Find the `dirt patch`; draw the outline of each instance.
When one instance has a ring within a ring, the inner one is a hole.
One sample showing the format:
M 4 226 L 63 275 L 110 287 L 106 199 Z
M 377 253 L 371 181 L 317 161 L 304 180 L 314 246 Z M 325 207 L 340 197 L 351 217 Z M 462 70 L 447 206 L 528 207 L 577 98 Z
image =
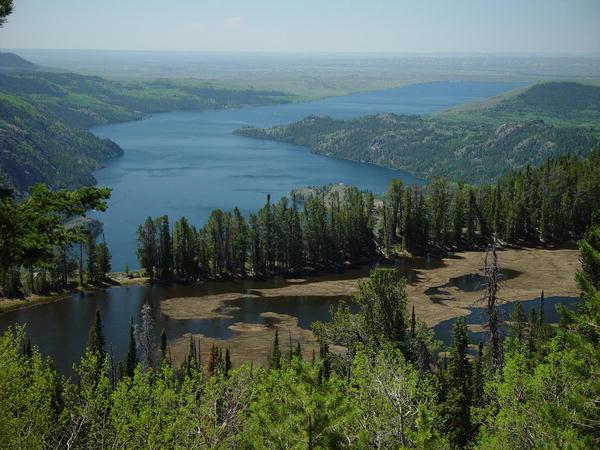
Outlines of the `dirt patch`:
M 224 294 L 218 294 L 199 297 L 183 297 L 166 299 L 161 302 L 161 313 L 172 319 L 178 320 L 201 319 L 228 318 L 232 317 L 227 313 L 237 308 L 227 306 L 224 302 L 255 297 L 257 296 L 252 294 L 232 293 L 226 293 Z
M 580 267 L 578 250 L 574 249 L 508 249 L 498 251 L 499 267 L 514 274 L 503 281 L 499 295 L 501 301 L 521 301 L 536 298 L 543 289 L 546 296 L 577 296 L 579 292 L 574 280 L 574 274 Z M 441 268 L 416 270 L 415 282 L 406 286 L 410 304 L 414 305 L 417 317 L 432 326 L 449 319 L 470 314 L 469 308 L 479 306 L 484 291 L 474 290 L 461 290 L 458 286 L 448 285 L 449 280 L 471 274 L 481 274 L 485 252 L 461 252 L 444 259 L 444 264 Z M 296 317 L 272 313 L 264 313 L 267 324 L 236 323 L 229 327 L 236 334 L 228 340 L 211 339 L 201 335 L 194 335 L 199 341 L 205 362 L 212 344 L 225 348 L 229 347 L 234 365 L 247 361 L 265 365 L 274 335 L 274 326 L 278 326 L 282 351 L 288 350 L 290 334 L 294 345 L 299 339 L 305 358 L 311 358 L 313 349 L 318 352 L 318 348 L 312 333 L 299 327 Z M 344 280 L 332 280 L 295 283 L 280 288 L 252 290 L 250 294 L 230 293 L 199 297 L 170 299 L 162 302 L 162 313 L 177 319 L 190 319 L 227 317 L 227 301 L 253 297 L 271 298 L 276 302 L 278 297 L 329 296 L 348 296 L 357 291 L 359 281 L 364 278 Z M 190 335 L 186 334 L 172 343 L 172 355 L 175 363 L 181 362 L 187 353 Z M 472 331 L 480 331 L 480 327 L 472 326 Z
M 269 353 L 272 346 L 276 326 L 279 331 L 280 349 L 284 355 L 289 349 L 290 341 L 294 347 L 300 342 L 303 357 L 309 361 L 312 357 L 313 349 L 318 355 L 318 345 L 313 334 L 308 330 L 303 329 L 298 326 L 298 319 L 288 315 L 267 312 L 260 315 L 271 323 L 265 324 L 235 323 L 229 327 L 236 334 L 229 339 L 225 340 L 210 338 L 200 334 L 192 334 L 188 333 L 170 343 L 170 349 L 173 362 L 176 366 L 180 365 L 188 354 L 190 336 L 193 336 L 200 348 L 202 363 L 206 366 L 211 348 L 213 344 L 223 349 L 229 348 L 233 366 L 236 367 L 246 362 L 251 362 L 258 365 L 266 365 Z
M 537 297 L 543 288 L 547 296 L 578 296 L 578 290 L 574 280 L 574 274 L 580 268 L 578 249 L 552 249 L 535 248 L 498 250 L 499 267 L 512 275 L 502 282 L 499 294 L 501 300 L 506 301 L 528 300 Z M 467 315 L 470 307 L 477 306 L 483 292 L 479 290 L 464 291 L 459 286 L 449 285 L 449 280 L 471 275 L 475 277 L 481 274 L 485 253 L 480 251 L 473 252 L 460 252 L 444 259 L 444 264 L 440 268 L 415 270 L 416 274 L 415 281 L 406 287 L 410 303 L 414 304 L 417 316 L 431 326 L 454 317 Z M 274 301 L 282 297 L 330 297 L 349 296 L 357 291 L 358 283 L 366 278 L 345 279 L 303 282 L 299 280 L 281 288 L 255 289 L 248 293 L 227 293 L 196 297 L 169 299 L 162 302 L 161 307 L 163 313 L 174 319 L 199 319 L 227 317 L 227 301 L 253 297 L 270 298 Z
M 499 268 L 511 271 L 515 276 L 502 281 L 499 296 L 502 301 L 521 301 L 536 298 L 543 289 L 546 296 L 577 296 L 579 292 L 574 280 L 574 274 L 580 267 L 578 249 L 547 249 L 536 248 L 532 249 L 507 249 L 498 251 Z M 407 293 L 411 303 L 415 305 L 415 311 L 417 316 L 432 326 L 451 318 L 469 314 L 468 307 L 479 306 L 483 291 L 464 291 L 455 286 L 448 286 L 449 279 L 471 274 L 481 274 L 485 252 L 460 252 L 444 260 L 445 265 L 439 269 L 418 271 L 418 281 L 407 286 Z

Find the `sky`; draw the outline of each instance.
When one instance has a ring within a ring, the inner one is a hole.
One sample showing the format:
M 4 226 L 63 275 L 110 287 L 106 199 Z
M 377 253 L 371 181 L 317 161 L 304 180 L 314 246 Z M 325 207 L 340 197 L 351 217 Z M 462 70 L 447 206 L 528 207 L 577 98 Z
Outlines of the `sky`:
M 0 31 L 0 48 L 31 48 L 187 51 L 324 52 L 457 53 L 600 53 L 600 0 L 14 0 L 15 12 Z

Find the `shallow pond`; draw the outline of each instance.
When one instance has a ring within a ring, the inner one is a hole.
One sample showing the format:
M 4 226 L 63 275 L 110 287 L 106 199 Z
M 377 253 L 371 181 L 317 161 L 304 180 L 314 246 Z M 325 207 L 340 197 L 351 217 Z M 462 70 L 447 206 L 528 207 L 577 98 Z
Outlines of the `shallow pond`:
M 230 292 L 248 294 L 256 290 L 280 288 L 297 283 L 296 279 L 292 284 L 280 275 L 267 280 L 212 281 L 194 285 L 160 286 L 135 285 L 110 288 L 94 292 L 73 295 L 64 300 L 10 312 L 0 315 L 0 333 L 13 323 L 26 324 L 31 341 L 39 346 L 43 353 L 52 356 L 61 372 L 69 373 L 74 362 L 78 361 L 85 347 L 88 333 L 97 309 L 101 313 L 106 339 L 116 358 L 121 359 L 125 356 L 128 343 L 128 325 L 132 317 L 137 323 L 141 307 L 147 300 L 152 305 L 155 316 L 157 334 L 164 328 L 170 340 L 187 333 L 201 333 L 208 337 L 227 339 L 233 334 L 229 326 L 237 322 L 256 323 L 269 323 L 260 314 L 269 311 L 298 317 L 300 327 L 309 328 L 313 321 L 328 321 L 330 307 L 342 300 L 349 300 L 349 296 L 315 296 L 307 295 L 288 297 L 274 297 L 264 298 L 252 296 L 240 300 L 228 301 L 225 305 L 240 308 L 227 312 L 231 317 L 214 319 L 174 320 L 160 314 L 160 302 L 165 299 L 180 297 L 193 297 Z M 400 275 L 415 280 L 415 270 L 436 268 L 442 265 L 441 260 L 430 258 L 400 259 L 395 265 Z M 303 284 L 315 283 L 333 280 L 350 280 L 368 276 L 370 267 L 350 268 L 342 273 L 309 277 Z
M 544 303 L 544 319 L 545 323 L 556 323 L 560 320 L 560 315 L 556 308 L 559 305 L 563 305 L 568 308 L 573 309 L 582 300 L 577 297 L 546 297 Z M 459 318 L 453 318 L 442 322 L 433 328 L 437 338 L 441 340 L 444 344 L 449 345 L 452 340 L 452 327 Z M 486 320 L 483 308 L 472 308 L 470 314 L 465 317 L 466 323 L 470 325 L 482 325 Z M 529 317 L 531 310 L 539 310 L 540 304 L 540 298 L 520 302 L 524 310 L 527 317 Z M 501 317 L 504 321 L 509 319 L 516 305 L 516 301 L 509 303 L 505 303 L 499 306 L 501 313 Z M 469 339 L 471 343 L 477 343 L 485 339 L 485 332 L 481 331 L 468 331 Z

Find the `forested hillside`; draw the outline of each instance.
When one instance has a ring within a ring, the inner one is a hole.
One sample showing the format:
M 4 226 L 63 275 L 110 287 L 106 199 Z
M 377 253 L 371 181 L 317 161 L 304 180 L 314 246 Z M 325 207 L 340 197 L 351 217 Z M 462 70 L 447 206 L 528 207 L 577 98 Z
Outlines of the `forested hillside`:
M 600 113 L 600 87 L 570 82 L 551 82 L 536 84 L 518 95 L 509 97 L 490 107 L 482 107 L 482 114 L 500 121 L 516 117 L 523 118 L 538 118 L 550 123 L 569 123 L 582 126 L 587 125 L 597 126 Z
M 37 71 L 22 73 L 0 73 L 0 148 L 0 175 L 21 193 L 36 182 L 43 182 L 54 188 L 71 188 L 95 183 L 92 171 L 100 167 L 101 161 L 121 154 L 121 149 L 114 143 L 97 138 L 87 131 L 88 127 L 107 123 L 140 119 L 149 113 L 179 110 L 202 110 L 212 108 L 225 108 L 245 105 L 287 102 L 290 98 L 279 92 L 265 91 L 237 90 L 215 87 L 207 83 L 188 80 L 119 83 L 95 77 L 64 73 L 46 73 Z
M 548 83 L 534 86 L 518 94 L 482 107 L 449 112 L 429 117 L 384 114 L 363 117 L 352 120 L 337 120 L 327 117 L 310 116 L 299 122 L 267 129 L 243 128 L 235 132 L 241 135 L 285 142 L 310 147 L 315 153 L 406 170 L 425 176 L 445 176 L 455 181 L 479 182 L 497 178 L 508 170 L 515 170 L 528 164 L 537 165 L 548 159 L 567 153 L 586 155 L 598 141 L 600 130 L 597 125 L 600 118 L 599 87 L 581 85 L 576 83 Z
M 123 150 L 112 141 L 99 139 L 86 130 L 69 126 L 58 119 L 46 109 L 14 96 L 0 93 L 0 173 L 6 182 L 21 192 L 38 182 L 46 182 L 52 189 L 77 187 L 96 183 L 91 171 L 99 168 L 103 160 L 121 155 Z
M 442 349 L 430 330 L 409 307 L 405 278 L 398 279 L 394 269 L 374 269 L 369 279 L 361 282 L 353 300 L 361 307 L 354 313 L 344 303 L 332 311 L 332 322 L 313 324 L 320 351 L 305 360 L 300 342 L 286 341 L 275 326 L 271 350 L 263 366 L 246 364 L 233 368 L 229 350 L 212 346 L 207 360 L 202 360 L 198 340 L 191 335 L 185 360 L 177 367 L 171 357 L 171 342 L 163 328 L 159 341 L 150 304 L 142 306 L 139 323 L 121 331 L 129 341 L 126 357 L 116 361 L 110 342 L 117 337 L 105 334 L 101 313 L 97 311 L 74 381 L 60 375 L 52 364 L 28 338 L 24 326 L 11 327 L 0 338 L 0 444 L 4 448 L 390 448 L 447 449 L 596 448 L 599 437 L 597 400 L 600 393 L 598 338 L 600 303 L 598 268 L 600 264 L 600 226 L 594 226 L 579 243 L 583 269 L 575 275 L 583 298 L 576 312 L 562 308 L 559 326 L 547 323 L 543 315 L 544 299 L 528 316 L 518 303 L 513 316 L 505 322 L 498 312 L 496 249 L 489 249 L 490 265 L 486 264 L 486 338 L 474 353 L 464 318 L 456 320 L 451 347 Z
M 29 61 L 28 61 L 13 53 L 0 52 L 0 72 L 23 72 L 36 70 L 37 66 Z

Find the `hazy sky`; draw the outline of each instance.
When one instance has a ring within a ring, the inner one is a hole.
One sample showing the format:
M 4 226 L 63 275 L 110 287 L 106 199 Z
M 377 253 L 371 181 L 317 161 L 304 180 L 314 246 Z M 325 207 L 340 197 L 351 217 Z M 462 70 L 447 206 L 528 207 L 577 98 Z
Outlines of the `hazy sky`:
M 600 0 L 25 0 L 15 0 L 15 11 L 0 33 L 0 48 L 37 48 L 212 51 L 278 51 L 456 53 L 538 53 L 600 53 Z

